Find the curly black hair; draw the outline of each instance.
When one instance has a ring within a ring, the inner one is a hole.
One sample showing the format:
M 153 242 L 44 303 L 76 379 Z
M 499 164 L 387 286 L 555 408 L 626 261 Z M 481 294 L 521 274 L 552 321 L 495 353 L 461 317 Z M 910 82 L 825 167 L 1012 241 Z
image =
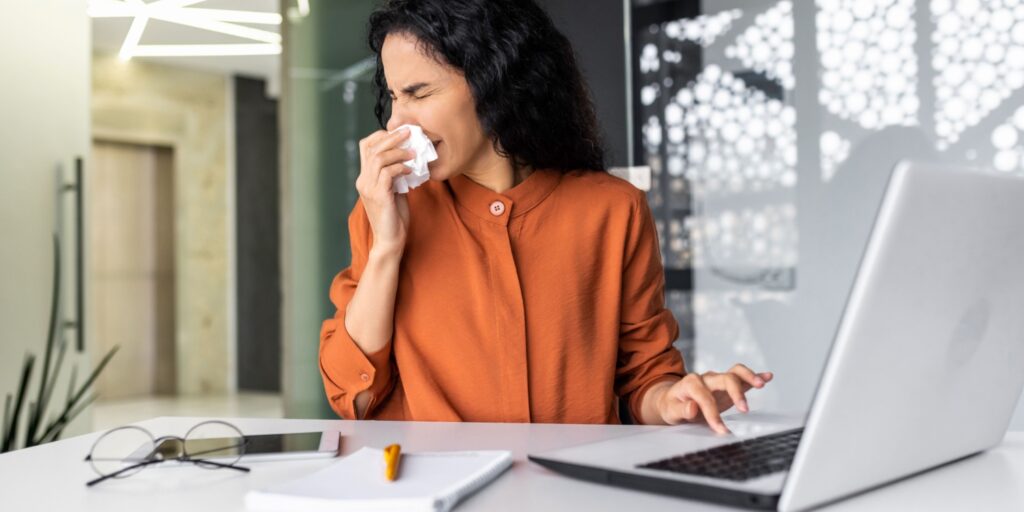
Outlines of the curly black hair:
M 368 43 L 376 56 L 376 98 L 375 115 L 382 128 L 386 125 L 391 99 L 388 93 L 381 57 L 381 50 L 387 34 L 399 33 L 414 36 L 426 53 L 441 63 L 457 68 L 466 79 L 474 98 L 477 117 L 498 154 L 511 160 L 516 167 L 528 166 L 537 169 L 605 171 L 605 152 L 592 101 L 568 39 L 556 29 L 548 14 L 532 0 L 386 0 L 370 15 Z

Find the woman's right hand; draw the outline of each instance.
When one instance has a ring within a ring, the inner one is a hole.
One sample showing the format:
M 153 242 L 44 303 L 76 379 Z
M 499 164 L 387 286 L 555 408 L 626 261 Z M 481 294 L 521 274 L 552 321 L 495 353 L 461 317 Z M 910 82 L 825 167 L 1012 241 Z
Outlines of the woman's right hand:
M 396 194 L 393 189 L 393 177 L 411 173 L 411 169 L 402 163 L 415 158 L 415 152 L 410 149 L 402 149 L 398 147 L 409 137 L 410 132 L 406 127 L 392 133 L 380 129 L 359 142 L 361 165 L 360 174 L 356 181 L 356 187 L 368 216 L 373 234 L 373 250 L 400 252 L 404 249 L 409 223 L 408 198 L 403 194 Z

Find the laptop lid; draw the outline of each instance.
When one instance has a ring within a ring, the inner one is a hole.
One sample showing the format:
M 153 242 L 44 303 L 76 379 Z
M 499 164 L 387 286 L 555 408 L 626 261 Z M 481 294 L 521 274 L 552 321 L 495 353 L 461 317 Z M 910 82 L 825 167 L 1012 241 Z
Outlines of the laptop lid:
M 1024 249 L 1024 180 L 975 172 L 942 165 L 904 162 L 895 168 L 874 225 L 807 420 L 807 425 L 780 498 L 779 511 L 799 510 L 833 501 L 992 447 L 1002 440 L 1024 385 Z

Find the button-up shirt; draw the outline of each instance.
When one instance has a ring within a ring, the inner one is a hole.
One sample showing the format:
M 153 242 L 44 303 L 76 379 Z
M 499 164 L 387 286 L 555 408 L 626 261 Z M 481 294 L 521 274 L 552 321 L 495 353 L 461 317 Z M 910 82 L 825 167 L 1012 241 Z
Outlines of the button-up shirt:
M 323 323 L 320 338 L 320 367 L 329 403 L 341 418 L 356 419 L 354 397 L 362 391 L 370 392 L 367 419 L 508 422 L 618 423 L 618 399 L 626 400 L 631 414 L 639 421 L 642 396 L 654 383 L 681 378 L 686 373 L 681 356 L 673 346 L 680 327 L 664 303 L 664 275 L 655 225 L 644 193 L 626 181 L 604 172 L 536 170 L 519 184 L 499 194 L 462 175 L 441 182 L 429 181 L 408 194 L 410 223 L 399 271 L 392 336 L 381 350 L 365 355 L 345 329 L 345 310 L 359 284 L 374 239 L 362 201 L 358 200 L 348 219 L 352 262 L 334 278 L 329 295 L 338 312 Z

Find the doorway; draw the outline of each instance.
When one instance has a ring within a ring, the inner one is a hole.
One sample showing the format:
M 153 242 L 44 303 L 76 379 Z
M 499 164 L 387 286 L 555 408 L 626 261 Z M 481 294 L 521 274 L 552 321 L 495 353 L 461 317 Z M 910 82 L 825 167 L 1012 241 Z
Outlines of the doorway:
M 176 393 L 174 211 L 173 150 L 168 147 L 141 145 L 97 140 L 93 142 L 92 165 L 86 180 L 86 259 L 89 301 L 98 353 L 104 353 L 116 345 L 121 348 L 96 381 L 96 391 L 103 400 Z

